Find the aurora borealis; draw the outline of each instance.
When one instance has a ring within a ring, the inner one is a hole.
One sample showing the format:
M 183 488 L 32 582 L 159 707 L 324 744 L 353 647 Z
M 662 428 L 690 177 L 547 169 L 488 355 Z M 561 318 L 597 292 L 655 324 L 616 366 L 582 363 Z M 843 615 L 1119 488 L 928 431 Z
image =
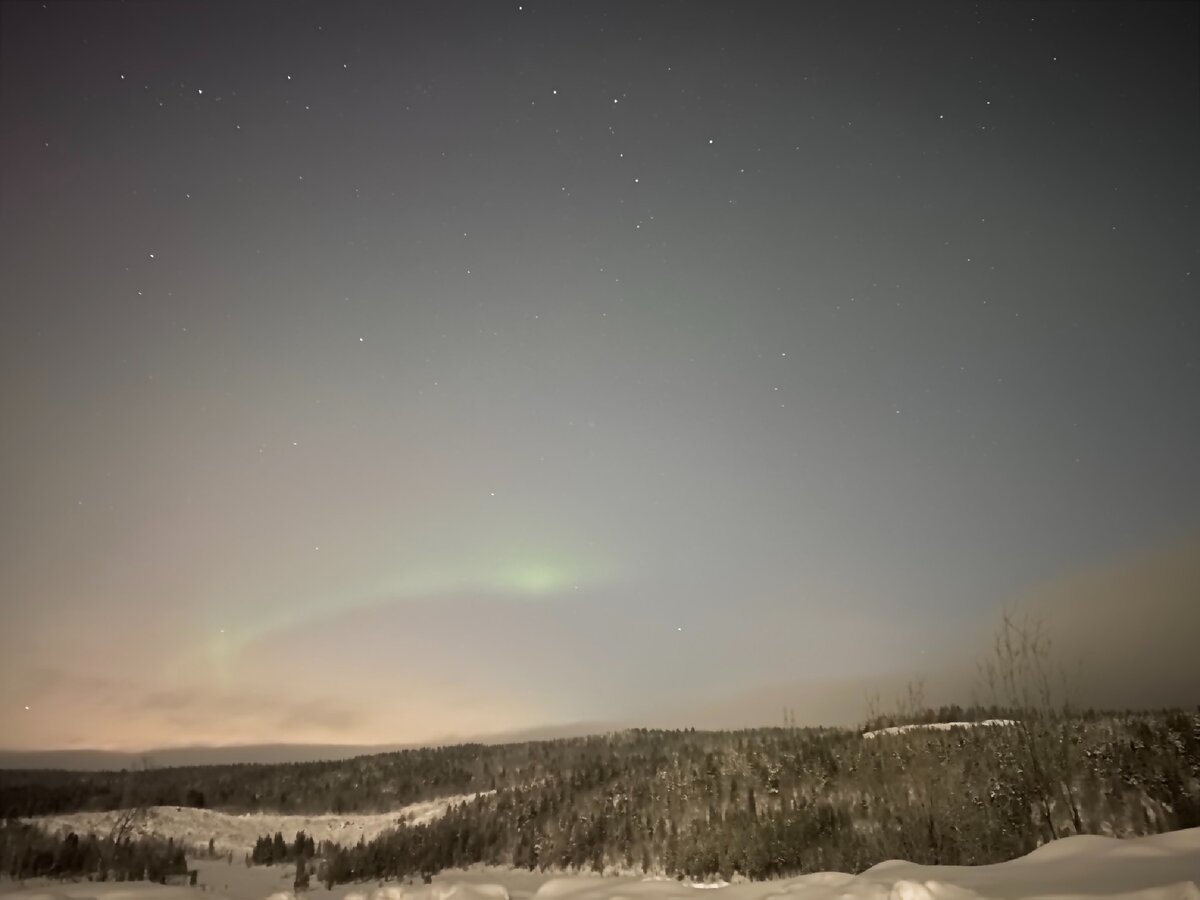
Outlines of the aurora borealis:
M 811 719 L 857 720 L 861 679 L 886 678 L 972 645 L 1006 606 L 1067 583 L 1168 558 L 1171 577 L 1119 582 L 1186 599 L 1197 582 L 1179 569 L 1200 545 L 1200 361 L 1197 5 L 1183 3 L 652 3 L 11 2 L 1 5 L 3 149 L 0 249 L 3 540 L 0 544 L 0 747 L 134 747 L 216 743 L 428 741 L 583 721 L 713 725 L 774 724 L 779 705 L 822 694 Z M 1175 702 L 1161 683 L 1132 682 L 1126 702 Z M 1156 624 L 1177 636 L 1182 600 Z M 1059 617 L 1090 616 L 1086 597 Z

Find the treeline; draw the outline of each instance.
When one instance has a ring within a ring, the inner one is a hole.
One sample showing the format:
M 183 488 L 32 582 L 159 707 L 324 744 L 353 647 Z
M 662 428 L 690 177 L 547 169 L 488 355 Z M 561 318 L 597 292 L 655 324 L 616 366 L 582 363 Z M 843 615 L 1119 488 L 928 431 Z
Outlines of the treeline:
M 258 838 L 249 859 L 250 863 L 258 865 L 270 865 L 295 862 L 313 858 L 316 854 L 316 842 L 303 831 L 299 831 L 291 843 L 286 842 L 281 832 L 277 831 L 273 838 L 265 835 Z
M 0 798 L 10 815 L 50 807 L 63 811 L 112 802 L 127 808 L 168 796 L 202 795 L 207 803 L 226 797 L 224 808 L 325 812 L 333 809 L 388 810 L 415 799 L 495 789 L 427 825 L 409 825 L 354 846 L 297 847 L 279 835 L 259 842 L 251 862 L 302 861 L 326 882 L 415 875 L 477 862 L 536 868 L 625 868 L 699 877 L 740 873 L 752 879 L 822 869 L 859 870 L 889 857 L 944 864 L 983 864 L 1020 856 L 1046 840 L 1074 833 L 1137 835 L 1200 825 L 1200 710 L 1081 715 L 1045 707 L 1017 712 L 987 708 L 981 718 L 1014 718 L 1013 726 L 945 731 L 918 730 L 864 741 L 858 730 L 778 728 L 725 732 L 635 730 L 588 738 L 498 746 L 467 745 L 321 763 L 155 770 L 133 773 L 0 773 Z M 969 718 L 951 709 L 913 712 L 908 721 Z
M 188 876 L 188 871 L 184 848 L 169 839 L 165 840 L 154 837 L 124 838 L 101 838 L 93 834 L 81 836 L 73 832 L 62 835 L 50 835 L 31 825 L 7 821 L 0 825 L 0 870 L 15 880 L 37 877 L 88 879 L 96 881 L 150 881 L 162 883 L 172 876 Z
M 1028 716 L 1028 711 L 1017 707 L 975 704 L 964 706 L 952 704 L 933 708 L 925 708 L 895 712 L 872 714 L 858 730 L 865 732 L 906 725 L 923 725 L 956 722 L 981 722 L 989 720 L 1017 720 Z M 1122 711 L 1098 710 L 1089 708 L 1077 712 L 1072 715 L 1086 721 L 1122 716 Z M 1163 715 L 1171 710 L 1160 710 Z
M 837 868 L 858 870 L 878 860 L 869 843 L 856 840 L 853 822 L 846 809 L 824 802 L 755 814 L 745 811 L 718 819 L 706 815 L 681 826 L 663 819 L 652 821 L 617 803 L 593 807 L 577 818 L 568 812 L 546 809 L 543 815 L 530 815 L 480 798 L 429 824 L 400 827 L 373 840 L 346 847 L 325 843 L 315 877 L 327 886 L 359 880 L 422 876 L 427 880 L 441 869 L 480 863 L 528 868 L 603 872 L 612 868 L 696 877 L 744 875 L 754 880 L 801 872 Z
M 986 864 L 1020 856 L 1047 840 L 1075 833 L 1138 835 L 1200 825 L 1200 711 L 1058 717 L 1028 711 L 1012 727 L 910 732 L 864 741 L 856 731 L 810 729 L 765 729 L 737 732 L 669 732 L 640 730 L 544 746 L 555 762 L 540 777 L 457 806 L 431 824 L 407 825 L 347 848 L 324 842 L 317 850 L 316 874 L 325 883 L 431 874 L 444 868 L 483 863 L 538 869 L 629 869 L 699 877 L 741 875 L 755 879 L 827 869 L 858 871 L 890 857 L 932 864 Z M 259 844 L 287 847 L 280 834 Z
M 951 704 L 933 708 L 926 708 L 910 711 L 872 714 L 859 729 L 865 732 L 906 725 L 922 725 L 955 722 L 977 722 L 1000 719 L 1017 719 L 1021 714 L 1020 710 L 996 705 L 984 705 L 976 704 L 965 706 Z M 1084 717 L 1093 719 L 1106 714 L 1088 710 Z
M 261 811 L 297 814 L 384 812 L 404 805 L 447 795 L 489 790 L 518 783 L 541 751 L 536 744 L 496 746 L 471 745 L 418 749 L 324 762 L 177 767 L 113 772 L 77 772 L 57 770 L 0 770 L 0 817 L 23 817 L 82 811 L 106 811 L 139 806 L 170 806 L 211 808 L 235 813 Z

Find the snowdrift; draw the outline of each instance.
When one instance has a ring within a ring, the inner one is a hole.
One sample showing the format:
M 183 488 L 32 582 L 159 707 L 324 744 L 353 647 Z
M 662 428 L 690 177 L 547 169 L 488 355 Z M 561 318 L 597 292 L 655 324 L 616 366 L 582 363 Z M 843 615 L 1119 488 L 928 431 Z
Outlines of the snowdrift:
M 882 735 L 897 735 L 920 730 L 939 730 L 944 731 L 982 727 L 1011 726 L 1017 723 L 1012 719 L 987 719 L 976 722 L 968 722 L 964 721 L 918 724 L 895 726 L 864 732 L 861 736 L 866 739 L 873 739 Z
M 886 861 L 860 874 L 817 873 L 786 880 L 714 886 L 689 884 L 663 878 L 534 875 L 526 871 L 477 870 L 442 873 L 430 885 L 343 886 L 330 892 L 318 887 L 304 895 L 312 900 L 701 900 L 851 900 L 1150 900 L 1200 900 L 1200 827 L 1159 835 L 1125 840 L 1095 836 L 1073 836 L 1047 844 L 1025 857 L 995 865 L 972 867 L 924 866 L 902 861 Z M 199 889 L 141 884 L 54 884 L 35 889 L 9 884 L 0 886 L 4 900 L 264 900 L 296 900 L 294 893 L 280 891 L 241 891 L 231 882 L 222 893 L 216 876 L 226 867 L 210 868 L 204 893 Z M 233 882 L 234 872 L 252 873 L 240 866 L 230 866 L 227 880 Z M 698 887 L 713 887 L 700 896 Z
M 781 881 L 734 884 L 706 893 L 704 900 L 937 900 L 1089 900 L 1120 898 L 1131 900 L 1200 900 L 1200 827 L 1178 832 L 1128 840 L 1091 836 L 1068 837 L 1048 844 L 1024 857 L 1004 863 L 979 867 L 924 866 L 902 861 L 886 861 L 856 876 L 839 873 L 818 873 Z M 694 886 L 659 880 L 560 878 L 544 883 L 533 900 L 696 900 Z

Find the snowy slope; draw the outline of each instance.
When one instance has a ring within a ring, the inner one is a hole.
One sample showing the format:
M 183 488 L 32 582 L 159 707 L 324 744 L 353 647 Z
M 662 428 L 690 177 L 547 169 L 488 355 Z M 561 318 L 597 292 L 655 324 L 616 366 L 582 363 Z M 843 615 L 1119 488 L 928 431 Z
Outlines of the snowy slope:
M 660 878 L 578 876 L 560 877 L 523 871 L 478 869 L 441 873 L 431 885 L 345 885 L 328 892 L 318 887 L 304 895 L 311 900 L 701 900 L 803 900 L 1102 900 L 1200 900 L 1200 827 L 1166 834 L 1125 840 L 1092 836 L 1069 837 L 1046 845 L 1023 858 L 995 865 L 975 867 L 935 867 L 896 861 L 882 863 L 857 876 L 825 872 L 781 881 L 745 883 L 716 887 L 698 896 L 693 885 Z M 285 867 L 253 868 L 209 862 L 201 864 L 203 890 L 139 884 L 44 884 L 33 888 L 0 883 L 3 900 L 232 900 L 294 900 L 286 888 L 292 877 Z
M 249 852 L 259 836 L 281 832 L 289 843 L 301 830 L 318 842 L 331 840 L 344 845 L 353 845 L 361 838 L 369 841 L 384 831 L 401 823 L 417 824 L 426 823 L 443 815 L 451 806 L 473 800 L 476 794 L 448 796 L 406 806 L 393 812 L 380 814 L 308 815 L 288 815 L 265 813 L 234 815 L 211 810 L 185 807 L 150 807 L 134 833 L 153 834 L 180 842 L 189 847 L 206 847 L 211 838 L 217 851 Z M 81 812 L 25 819 L 50 833 L 62 830 L 107 835 L 120 812 Z
M 1009 726 L 1015 724 L 1014 720 L 1008 719 L 989 719 L 976 722 L 949 722 L 895 726 L 862 733 L 863 738 L 872 739 L 881 735 L 895 735 L 917 730 L 940 730 L 967 729 L 984 726 Z

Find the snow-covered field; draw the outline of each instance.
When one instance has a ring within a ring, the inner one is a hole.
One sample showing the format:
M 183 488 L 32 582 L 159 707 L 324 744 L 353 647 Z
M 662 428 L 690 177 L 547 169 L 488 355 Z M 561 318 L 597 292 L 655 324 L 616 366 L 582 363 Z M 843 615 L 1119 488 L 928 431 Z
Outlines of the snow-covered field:
M 858 876 L 822 872 L 786 880 L 718 886 L 702 895 L 703 900 L 1035 900 L 1114 900 L 1200 900 L 1200 827 L 1161 835 L 1123 840 L 1093 836 L 1068 837 L 1046 845 L 1025 857 L 1005 863 L 975 867 L 935 867 L 896 861 L 883 862 Z M 431 885 L 388 884 L 346 885 L 327 891 L 319 887 L 306 893 L 308 900 L 693 900 L 697 886 L 666 879 L 632 877 L 558 876 L 520 871 L 478 868 L 440 873 Z M 210 861 L 200 864 L 201 889 L 138 884 L 42 883 L 31 885 L 0 884 L 3 900 L 204 900 L 294 900 L 288 890 L 292 872 L 284 867 L 247 867 Z
M 206 848 L 211 838 L 217 851 L 239 854 L 250 851 L 259 836 L 281 832 L 287 841 L 292 841 L 298 831 L 303 831 L 318 843 L 327 839 L 343 845 L 353 845 L 361 838 L 369 841 L 384 831 L 401 823 L 417 824 L 426 823 L 443 815 L 451 806 L 473 800 L 476 794 L 448 796 L 406 806 L 389 813 L 378 814 L 310 815 L 287 815 L 264 813 L 236 815 L 210 810 L 185 807 L 150 807 L 134 829 L 135 834 L 151 834 L 173 839 L 189 847 Z M 120 812 L 80 812 L 26 820 L 49 832 L 70 831 L 107 835 Z
M 964 729 L 986 726 L 1010 726 L 1015 724 L 1014 720 L 1008 719 L 989 719 L 976 722 L 951 722 L 920 724 L 912 724 L 890 727 L 862 733 L 863 738 L 872 739 L 881 735 L 895 735 L 917 730 L 941 730 Z

